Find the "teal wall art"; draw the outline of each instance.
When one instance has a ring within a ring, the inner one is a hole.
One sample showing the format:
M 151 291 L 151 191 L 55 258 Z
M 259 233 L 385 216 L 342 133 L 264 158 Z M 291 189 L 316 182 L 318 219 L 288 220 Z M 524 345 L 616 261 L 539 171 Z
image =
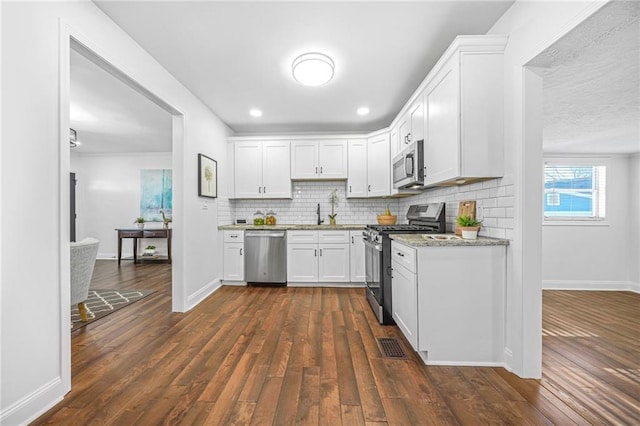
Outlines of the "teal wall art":
M 161 212 L 162 210 L 167 218 L 172 216 L 172 169 L 142 169 L 140 177 L 140 215 L 145 221 L 158 222 L 162 222 L 162 216 Z

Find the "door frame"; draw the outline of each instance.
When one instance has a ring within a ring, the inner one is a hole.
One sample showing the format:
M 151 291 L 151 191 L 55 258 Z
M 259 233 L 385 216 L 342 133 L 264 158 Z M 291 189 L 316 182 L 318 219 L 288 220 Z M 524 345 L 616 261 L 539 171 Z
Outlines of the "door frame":
M 176 230 L 173 240 L 172 267 L 172 312 L 184 312 L 188 307 L 184 280 L 183 233 L 184 225 L 183 202 L 183 179 L 184 135 L 185 115 L 179 108 L 164 100 L 150 89 L 137 80 L 124 64 L 107 53 L 106 49 L 61 18 L 59 24 L 59 155 L 58 159 L 59 215 L 59 255 L 60 287 L 59 291 L 60 319 L 60 369 L 63 388 L 66 393 L 71 389 L 71 337 L 69 332 L 70 316 L 69 306 L 70 290 L 70 244 L 69 240 L 70 228 L 70 190 L 69 186 L 70 160 L 69 134 L 70 122 L 70 57 L 72 49 L 86 57 L 106 71 L 158 105 L 172 115 L 173 208 L 174 216 L 172 228 Z

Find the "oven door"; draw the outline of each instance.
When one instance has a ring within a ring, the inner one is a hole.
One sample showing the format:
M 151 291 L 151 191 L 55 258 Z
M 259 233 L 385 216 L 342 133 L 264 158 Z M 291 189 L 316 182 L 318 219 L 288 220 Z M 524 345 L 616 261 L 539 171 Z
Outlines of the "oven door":
M 378 306 L 382 306 L 381 274 L 382 266 L 382 244 L 375 244 L 369 241 L 365 240 L 365 267 L 366 283 L 368 290 L 369 296 L 374 298 Z

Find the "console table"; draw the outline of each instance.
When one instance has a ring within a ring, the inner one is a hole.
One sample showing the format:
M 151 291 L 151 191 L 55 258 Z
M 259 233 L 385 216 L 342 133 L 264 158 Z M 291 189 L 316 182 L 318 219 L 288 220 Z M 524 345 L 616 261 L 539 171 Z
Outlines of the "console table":
M 144 259 L 144 260 L 163 261 L 171 262 L 171 245 L 172 229 L 116 229 L 118 236 L 118 264 L 120 266 L 122 249 L 122 242 L 123 238 L 133 238 L 133 257 L 134 263 L 138 263 L 137 248 L 137 242 L 139 238 L 167 238 L 167 258 Z

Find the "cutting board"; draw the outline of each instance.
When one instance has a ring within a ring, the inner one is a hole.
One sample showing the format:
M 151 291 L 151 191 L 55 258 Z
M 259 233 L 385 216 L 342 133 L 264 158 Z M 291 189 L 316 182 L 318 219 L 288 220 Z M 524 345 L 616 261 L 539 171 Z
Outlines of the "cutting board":
M 469 216 L 475 219 L 476 217 L 476 200 L 469 200 L 465 201 L 460 201 L 458 211 L 458 216 Z M 456 228 L 455 235 L 461 235 L 461 229 L 456 223 Z

